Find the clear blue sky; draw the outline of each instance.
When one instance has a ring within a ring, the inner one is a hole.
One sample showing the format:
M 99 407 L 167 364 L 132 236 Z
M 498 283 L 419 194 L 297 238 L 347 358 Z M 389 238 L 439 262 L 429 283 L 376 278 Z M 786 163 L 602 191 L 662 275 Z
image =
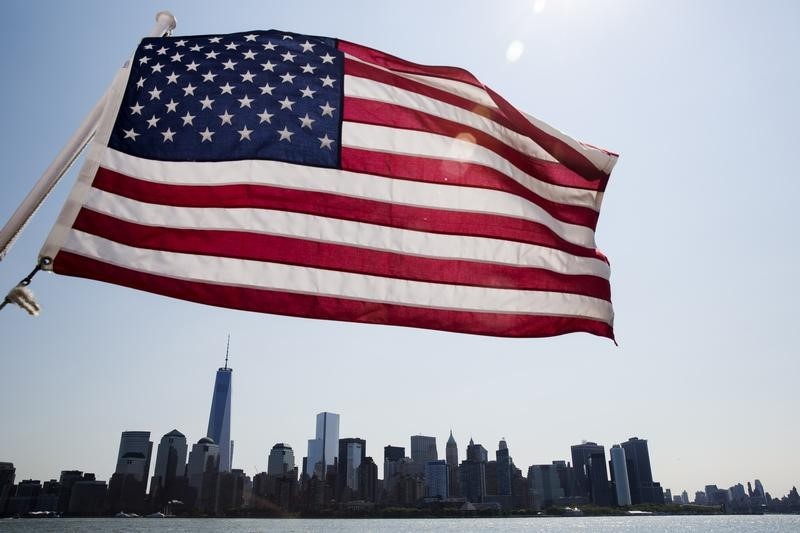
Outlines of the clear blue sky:
M 319 410 L 341 413 L 341 435 L 366 438 L 368 454 L 380 459 L 385 444 L 408 446 L 410 434 L 436 435 L 441 455 L 451 427 L 463 454 L 470 436 L 493 452 L 503 436 L 518 467 L 569 458 L 569 446 L 588 438 L 609 447 L 634 435 L 649 439 L 654 477 L 674 492 L 699 490 L 709 482 L 725 487 L 758 477 L 773 495 L 783 494 L 800 481 L 797 310 L 800 297 L 796 207 L 800 192 L 796 159 L 800 113 L 800 4 L 793 2 L 528 0 L 490 4 L 484 1 L 304 2 L 296 12 L 285 2 L 3 2 L 0 20 L 0 99 L 4 104 L 0 129 L 0 221 L 5 221 L 99 97 L 137 41 L 150 30 L 155 12 L 168 7 L 178 18 L 177 36 L 273 28 L 336 37 L 369 45 L 417 62 L 465 67 L 520 108 L 584 141 L 621 153 L 606 196 L 596 239 L 610 259 L 619 345 L 581 333 L 551 339 L 509 340 L 399 328 L 306 320 L 217 309 L 80 279 L 40 274 L 32 286 L 45 310 L 34 320 L 16 308 L 0 312 L 0 461 L 14 461 L 20 478 L 56 478 L 62 468 L 93 471 L 106 480 L 113 470 L 121 430 L 151 430 L 154 442 L 175 427 L 195 442 L 205 434 L 215 369 L 223 362 L 226 333 L 232 333 L 234 465 L 251 473 L 264 468 L 272 444 L 287 441 L 302 458 Z M 29 269 L 77 173 L 73 168 L 0 266 L 0 290 L 10 289 Z M 507 48 L 516 39 L 525 46 L 517 61 L 508 61 Z

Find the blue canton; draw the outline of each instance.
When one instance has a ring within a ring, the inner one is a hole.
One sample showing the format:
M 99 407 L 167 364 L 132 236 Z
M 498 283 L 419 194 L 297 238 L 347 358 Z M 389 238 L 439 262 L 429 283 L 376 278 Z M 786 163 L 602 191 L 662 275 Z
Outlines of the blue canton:
M 343 84 L 343 53 L 337 50 L 335 40 L 270 30 L 215 36 L 199 36 L 143 39 L 135 54 L 128 83 L 109 143 L 110 147 L 128 154 L 149 159 L 176 161 L 222 161 L 252 159 L 265 159 L 335 168 L 339 162 Z

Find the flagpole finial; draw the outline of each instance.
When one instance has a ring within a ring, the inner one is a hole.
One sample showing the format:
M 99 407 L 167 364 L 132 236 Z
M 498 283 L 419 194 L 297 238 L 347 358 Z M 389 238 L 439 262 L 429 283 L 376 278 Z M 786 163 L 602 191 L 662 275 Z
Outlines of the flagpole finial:
M 156 15 L 155 19 L 157 24 L 157 28 L 160 29 L 160 36 L 170 35 L 176 26 L 176 20 L 174 16 L 171 12 L 167 11 L 159 11 Z

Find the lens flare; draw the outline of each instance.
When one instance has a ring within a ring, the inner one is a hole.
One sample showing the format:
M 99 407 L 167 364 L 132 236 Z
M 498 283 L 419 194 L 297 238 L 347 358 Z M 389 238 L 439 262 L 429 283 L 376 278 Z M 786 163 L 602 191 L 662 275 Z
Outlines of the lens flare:
M 518 40 L 513 40 L 509 45 L 506 51 L 506 57 L 507 61 L 512 63 L 519 60 L 524 50 L 524 44 Z

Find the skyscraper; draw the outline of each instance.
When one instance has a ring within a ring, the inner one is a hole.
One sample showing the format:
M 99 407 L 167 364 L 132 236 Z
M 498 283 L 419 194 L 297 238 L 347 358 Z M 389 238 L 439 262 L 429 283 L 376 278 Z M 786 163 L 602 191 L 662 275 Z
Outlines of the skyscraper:
M 158 447 L 155 468 L 150 487 L 151 499 L 160 500 L 164 503 L 172 499 L 181 499 L 178 488 L 181 483 L 175 481 L 179 478 L 185 478 L 187 455 L 188 448 L 186 438 L 182 433 L 175 429 L 163 436 Z
M 208 509 L 213 505 L 220 459 L 219 448 L 210 437 L 200 439 L 192 448 L 187 465 L 187 472 L 189 491 L 187 503 L 203 510 Z
M 229 336 L 226 350 L 225 365 L 217 371 L 208 425 L 207 436 L 213 440 L 219 447 L 219 472 L 230 472 L 232 464 L 233 446 L 230 433 L 231 419 L 232 369 L 228 367 L 228 360 Z
M 323 412 L 316 415 L 316 438 L 308 440 L 308 450 L 305 473 L 309 477 L 313 477 L 316 472 L 318 478 L 322 479 L 326 476 L 327 467 L 334 464 L 338 456 L 339 426 L 339 422 L 340 418 L 338 414 Z
M 632 504 L 629 482 L 629 476 L 627 466 L 625 451 L 620 445 L 616 444 L 610 449 L 612 479 L 614 486 L 617 506 L 628 506 Z
M 593 454 L 602 454 L 604 457 L 604 447 L 593 442 L 584 442 L 580 444 L 571 446 L 572 463 L 574 475 L 574 490 L 570 491 L 572 496 L 591 498 L 591 489 L 589 471 L 589 457 Z
M 647 440 L 631 437 L 628 441 L 621 443 L 621 447 L 625 450 L 632 504 L 647 503 L 663 503 L 663 492 L 659 485 L 653 482 Z
M 436 497 L 444 499 L 449 498 L 449 466 L 445 460 L 428 461 L 425 466 L 425 477 L 426 495 L 429 497 Z
M 559 499 L 565 496 L 559 477 L 558 464 L 533 465 L 529 467 L 528 472 L 529 493 L 532 497 L 534 510 L 540 510 L 553 505 Z
M 497 495 L 511 495 L 511 485 L 512 463 L 506 441 L 502 439 L 496 452 L 496 463 Z
M 124 431 L 121 435 L 117 464 L 115 473 L 126 474 L 131 474 L 140 482 L 146 483 L 150 468 L 150 464 L 152 448 L 152 444 L 149 431 Z
M 114 473 L 109 481 L 108 494 L 108 500 L 109 510 L 114 513 L 124 510 L 135 512 L 139 512 L 143 509 L 151 458 L 152 444 L 149 431 L 124 431 L 121 435 L 117 464 Z
M 458 466 L 459 462 L 458 455 L 458 447 L 451 430 L 446 446 L 446 461 L 449 471 L 449 497 L 459 497 L 461 492 L 460 488 L 458 472 Z
M 359 492 L 359 481 L 358 470 L 366 455 L 366 441 L 359 438 L 345 438 L 339 440 L 336 493 L 336 497 L 338 501 L 347 501 L 356 497 Z
M 416 435 L 410 437 L 411 451 L 411 457 L 414 462 L 420 466 L 420 471 L 424 471 L 424 466 L 430 461 L 434 461 L 438 460 L 438 454 L 436 444 L 436 438 L 428 436 Z
M 293 450 L 289 445 L 282 443 L 277 443 L 272 448 L 269 455 L 268 460 L 267 474 L 273 476 L 283 476 L 294 469 L 295 465 Z
M 485 449 L 479 444 L 475 444 L 471 438 L 467 448 L 467 459 L 460 464 L 459 471 L 459 479 L 462 496 L 466 497 L 467 501 L 474 503 L 482 503 L 487 493 L 486 486 L 486 472 L 487 454 Z

